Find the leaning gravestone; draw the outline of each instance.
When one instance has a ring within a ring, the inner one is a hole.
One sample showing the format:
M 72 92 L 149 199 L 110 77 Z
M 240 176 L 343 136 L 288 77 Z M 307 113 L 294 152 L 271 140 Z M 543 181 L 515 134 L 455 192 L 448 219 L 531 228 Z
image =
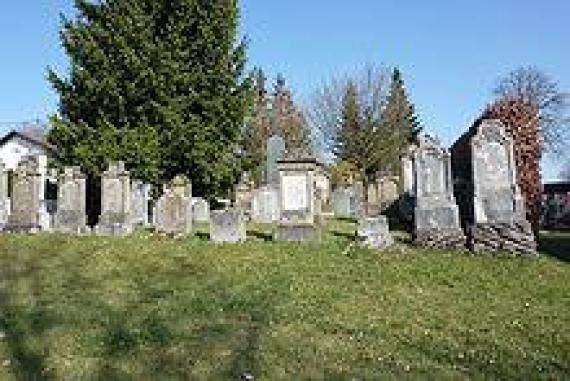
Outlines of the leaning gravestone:
M 434 248 L 465 248 L 466 240 L 459 220 L 459 210 L 454 197 L 451 175 L 451 157 L 448 151 L 440 146 L 439 141 L 428 136 L 420 138 L 418 149 L 415 153 L 414 165 L 416 181 L 416 195 L 414 240 L 417 245 Z
M 246 241 L 246 229 L 244 216 L 242 211 L 238 209 L 229 209 L 225 210 L 216 210 L 211 212 L 210 221 L 210 241 L 217 243 L 237 243 Z
M 285 141 L 282 137 L 277 135 L 273 135 L 267 140 L 266 157 L 266 181 L 267 185 L 277 188 L 279 185 L 279 173 L 278 162 L 284 158 L 286 149 Z
M 169 184 L 164 186 L 164 192 L 156 204 L 154 213 L 155 217 L 155 227 L 158 232 L 175 235 L 189 235 L 192 231 L 192 191 L 191 184 L 187 178 L 183 176 L 178 176 Z
M 39 165 L 38 158 L 33 156 L 26 156 L 19 162 L 13 177 L 11 204 L 11 213 L 5 230 L 17 232 L 28 232 L 33 233 L 41 230 L 40 217 L 40 211 L 42 182 L 41 174 L 39 170 Z
M 150 197 L 151 185 L 147 184 L 140 180 L 132 180 L 131 185 L 131 194 L 130 198 L 131 202 L 131 222 L 136 225 L 148 226 L 149 222 L 149 201 Z
M 279 219 L 279 192 L 271 187 L 265 186 L 253 191 L 251 205 L 251 220 L 256 223 L 262 223 L 267 224 L 275 222 Z
M 57 211 L 55 217 L 55 230 L 59 232 L 68 233 L 85 233 L 87 230 L 86 224 L 87 220 L 86 215 L 86 178 L 81 172 L 79 167 L 65 167 L 62 174 L 58 176 L 58 188 Z
M 123 162 L 119 161 L 110 163 L 108 170 L 104 172 L 101 181 L 101 214 L 99 223 L 95 230 L 97 234 L 110 235 L 121 235 L 130 234 L 133 230 L 133 226 L 131 220 L 131 205 L 130 198 L 131 194 L 130 183 L 130 175 L 126 170 Z
M 358 237 L 366 247 L 373 249 L 383 249 L 391 246 L 394 242 L 391 234 L 389 230 L 388 222 L 386 216 L 377 216 L 375 217 L 364 217 L 359 220 L 359 224 L 357 232 Z
M 210 219 L 210 207 L 209 203 L 205 199 L 198 197 L 192 199 L 193 211 L 193 221 L 199 223 L 209 223 Z
M 454 176 L 456 176 L 456 197 L 460 204 L 461 215 L 468 232 L 468 243 L 470 248 L 476 252 L 508 251 L 514 253 L 532 255 L 537 255 L 536 241 L 530 224 L 526 219 L 526 213 L 524 203 L 516 181 L 516 168 L 513 151 L 513 144 L 501 121 L 484 119 L 477 122 L 472 129 L 454 144 L 453 153 Z
M 0 231 L 3 230 L 8 221 L 9 209 L 8 201 L 9 203 L 8 192 L 8 174 L 5 168 L 4 164 L 0 159 Z
M 294 155 L 278 162 L 280 185 L 279 202 L 280 216 L 279 220 L 275 225 L 273 237 L 275 241 L 301 242 L 310 240 L 319 239 L 319 229 L 316 223 L 315 190 L 314 174 L 316 169 L 317 161 L 308 155 Z

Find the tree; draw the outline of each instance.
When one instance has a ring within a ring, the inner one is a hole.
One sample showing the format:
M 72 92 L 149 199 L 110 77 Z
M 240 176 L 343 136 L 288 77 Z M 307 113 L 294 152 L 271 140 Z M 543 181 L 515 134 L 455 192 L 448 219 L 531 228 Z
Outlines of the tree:
M 237 40 L 238 15 L 237 0 L 196 1 L 192 0 L 110 0 L 102 2 L 75 0 L 78 15 L 73 19 L 64 19 L 61 34 L 63 46 L 70 59 L 70 70 L 67 77 L 62 77 L 49 68 L 48 77 L 60 97 L 59 115 L 53 116 L 49 139 L 62 153 L 61 163 L 80 165 L 90 174 L 98 176 L 111 160 L 124 159 L 129 169 L 147 181 L 167 181 L 181 173 L 192 179 L 194 192 L 201 195 L 227 194 L 237 174 L 236 149 L 250 97 L 250 81 L 244 73 L 246 43 Z
M 537 68 L 532 66 L 518 68 L 501 77 L 497 82 L 494 92 L 498 99 L 506 99 L 531 105 L 538 110 L 538 120 L 541 147 L 544 153 L 561 153 L 567 144 L 570 136 L 570 118 L 569 114 L 570 104 L 570 95 L 560 89 L 558 82 Z
M 419 119 L 416 114 L 414 105 L 407 96 L 402 76 L 399 68 L 393 69 L 389 95 L 384 109 L 382 113 L 381 120 L 386 136 L 390 137 L 391 143 L 388 153 L 389 157 L 387 161 L 392 164 L 391 172 L 399 173 L 399 160 L 401 156 L 410 145 L 417 142 L 417 139 L 422 129 L 420 125 Z

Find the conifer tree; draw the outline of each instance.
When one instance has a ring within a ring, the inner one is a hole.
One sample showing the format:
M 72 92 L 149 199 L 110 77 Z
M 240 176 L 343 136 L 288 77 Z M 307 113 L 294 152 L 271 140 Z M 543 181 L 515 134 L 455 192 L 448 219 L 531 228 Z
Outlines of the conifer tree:
M 406 150 L 408 146 L 416 141 L 421 129 L 420 123 L 415 111 L 415 107 L 408 97 L 400 70 L 396 67 L 393 71 L 389 93 L 386 104 L 381 116 L 381 127 L 382 133 L 390 143 L 386 150 L 386 161 L 390 163 L 393 171 L 397 171 L 400 155 Z
M 70 60 L 70 70 L 67 76 L 61 76 L 49 69 L 48 78 L 61 98 L 59 114 L 53 117 L 49 141 L 60 149 L 62 163 L 80 165 L 90 174 L 98 175 L 111 160 L 124 159 L 129 169 L 147 181 L 166 181 L 179 174 L 185 174 L 192 180 L 195 193 L 202 195 L 224 194 L 230 189 L 237 173 L 235 153 L 250 97 L 250 80 L 244 76 L 245 44 L 237 40 L 238 15 L 237 0 L 198 1 L 194 0 L 110 0 L 98 2 L 75 0 L 78 16 L 63 21 L 61 37 L 64 48 Z

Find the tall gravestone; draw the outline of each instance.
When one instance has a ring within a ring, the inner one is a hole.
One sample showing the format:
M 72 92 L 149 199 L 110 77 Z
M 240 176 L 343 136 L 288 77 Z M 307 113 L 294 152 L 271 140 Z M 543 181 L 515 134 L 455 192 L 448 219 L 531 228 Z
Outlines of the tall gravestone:
M 307 155 L 292 155 L 278 162 L 280 191 L 279 195 L 280 217 L 274 228 L 274 241 L 295 241 L 297 242 L 318 239 L 320 231 L 316 219 L 316 210 L 315 199 L 316 193 L 314 175 L 316 169 L 317 161 L 313 158 Z
M 401 182 L 401 194 L 399 198 L 399 203 L 398 208 L 400 220 L 410 227 L 414 217 L 416 180 L 414 168 L 415 165 L 414 160 L 414 154 L 417 147 L 411 146 L 401 159 L 401 171 L 402 175 Z
M 420 138 L 419 146 L 415 153 L 414 161 L 416 182 L 415 196 L 416 200 L 414 224 L 414 240 L 417 245 L 426 247 L 441 248 L 465 248 L 466 242 L 464 233 L 460 223 L 458 207 L 454 197 L 451 170 L 451 157 L 448 151 L 442 147 L 439 141 L 427 136 Z
M 177 235 L 189 235 L 192 231 L 192 189 L 191 184 L 187 178 L 183 176 L 178 176 L 172 180 L 170 184 L 164 186 L 164 192 L 156 204 L 154 213 L 155 217 L 155 226 L 156 230 L 162 233 Z
M 235 204 L 236 208 L 244 211 L 244 213 L 249 213 L 251 207 L 253 187 L 254 188 L 253 182 L 250 178 L 248 173 L 244 172 L 241 177 L 239 182 L 235 188 Z
M 110 163 L 108 170 L 104 172 L 101 181 L 101 210 L 100 221 L 96 228 L 97 234 L 122 235 L 128 234 L 133 231 L 133 227 L 131 219 L 131 201 L 130 174 L 126 170 L 123 162 L 119 161 Z
M 151 185 L 147 184 L 140 180 L 132 180 L 131 185 L 131 194 L 130 198 L 131 202 L 131 222 L 136 225 L 148 226 L 149 222 L 149 201 L 150 197 Z
M 504 125 L 498 120 L 485 119 L 480 121 L 453 145 L 453 168 L 456 184 L 456 197 L 460 205 L 460 210 L 463 223 L 467 230 L 469 247 L 476 252 L 507 251 L 520 254 L 536 255 L 536 241 L 530 224 L 526 219 L 524 203 L 516 182 L 516 167 L 514 159 L 512 139 L 507 135 Z
M 40 193 L 42 189 L 42 179 L 39 166 L 38 158 L 33 156 L 26 156 L 20 161 L 13 176 L 11 204 L 11 211 L 6 228 L 7 231 L 24 232 L 37 232 L 41 230 L 40 212 L 40 208 L 42 196 Z
M 87 231 L 86 222 L 87 224 L 86 209 L 86 177 L 81 172 L 79 167 L 65 167 L 63 171 L 58 177 L 58 187 L 57 210 L 55 217 L 55 230 L 64 233 L 83 233 Z
M 9 196 L 8 187 L 8 174 L 5 168 L 4 164 L 0 159 L 0 231 L 3 230 L 8 221 L 9 211 L 9 201 L 8 194 Z
M 282 137 L 277 135 L 273 135 L 267 140 L 266 153 L 266 167 L 265 171 L 266 181 L 267 185 L 277 188 L 279 185 L 279 173 L 278 162 L 285 157 L 286 149 L 285 141 Z

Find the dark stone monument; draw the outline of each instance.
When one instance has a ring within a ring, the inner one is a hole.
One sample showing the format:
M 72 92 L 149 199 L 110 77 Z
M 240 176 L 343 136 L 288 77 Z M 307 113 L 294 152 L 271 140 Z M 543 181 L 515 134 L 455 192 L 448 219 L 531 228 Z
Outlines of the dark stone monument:
M 286 150 L 285 141 L 282 137 L 277 135 L 273 135 L 267 140 L 266 159 L 266 167 L 265 172 L 267 185 L 277 188 L 279 185 L 279 173 L 278 162 L 285 157 Z

